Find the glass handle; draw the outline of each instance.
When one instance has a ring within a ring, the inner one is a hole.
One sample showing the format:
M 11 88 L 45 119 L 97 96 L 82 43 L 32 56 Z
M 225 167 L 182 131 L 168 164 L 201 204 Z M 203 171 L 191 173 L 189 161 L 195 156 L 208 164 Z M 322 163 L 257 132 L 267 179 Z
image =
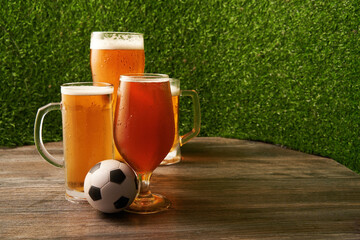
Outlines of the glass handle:
M 186 143 L 193 138 L 199 134 L 200 130 L 201 116 L 199 98 L 197 92 L 194 90 L 181 90 L 180 96 L 189 96 L 192 98 L 193 106 L 193 114 L 194 119 L 193 123 L 193 127 L 191 131 L 185 134 L 180 137 L 180 146 L 184 145 Z
M 34 139 L 36 147 L 41 156 L 47 161 L 53 165 L 57 167 L 64 167 L 64 161 L 62 158 L 61 160 L 57 159 L 50 154 L 46 149 L 43 143 L 42 136 L 43 121 L 46 114 L 51 111 L 56 110 L 61 110 L 61 104 L 59 103 L 50 103 L 40 108 L 39 107 L 36 117 L 34 127 Z

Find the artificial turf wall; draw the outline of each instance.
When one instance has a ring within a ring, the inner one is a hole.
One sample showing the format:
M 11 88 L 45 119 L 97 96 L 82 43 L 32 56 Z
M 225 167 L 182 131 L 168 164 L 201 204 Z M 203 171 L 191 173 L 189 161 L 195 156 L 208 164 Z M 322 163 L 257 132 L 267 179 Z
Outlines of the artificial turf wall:
M 91 31 L 124 31 L 141 32 L 145 34 L 146 71 L 166 73 L 181 80 L 183 89 L 195 89 L 199 92 L 202 110 L 202 126 L 200 136 L 218 136 L 265 141 L 287 146 L 294 149 L 330 157 L 356 171 L 360 172 L 360 105 L 360 46 L 360 6 L 357 0 L 330 0 L 326 1 L 304 0 L 280 0 L 274 1 L 242 0 L 216 1 L 212 0 L 196 1 L 187 0 L 155 1 L 104 1 L 78 0 L 56 1 L 1 1 L 0 16 L 0 101 L 1 105 L 0 132 L 0 146 L 15 146 L 33 143 L 33 125 L 37 108 L 50 102 L 60 101 L 60 85 L 65 82 L 82 81 L 91 81 L 89 61 L 89 44 Z M 52 113 L 46 118 L 44 136 L 46 141 L 61 140 L 61 113 Z M 183 99 L 182 103 L 181 130 L 186 131 L 189 126 L 191 105 Z

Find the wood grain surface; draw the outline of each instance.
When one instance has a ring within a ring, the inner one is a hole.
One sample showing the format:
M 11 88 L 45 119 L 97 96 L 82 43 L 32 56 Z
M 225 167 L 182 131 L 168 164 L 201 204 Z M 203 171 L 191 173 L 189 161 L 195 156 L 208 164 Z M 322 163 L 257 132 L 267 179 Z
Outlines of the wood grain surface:
M 183 159 L 178 165 L 157 167 L 152 179 L 152 191 L 166 195 L 172 202 L 172 208 L 166 212 L 150 215 L 138 215 L 122 212 L 115 214 L 102 214 L 87 204 L 73 204 L 64 199 L 64 170 L 54 167 L 43 160 L 37 152 L 34 146 L 30 146 L 8 149 L 0 149 L 0 239 L 164 239 L 360 239 L 360 176 L 331 159 L 310 155 L 264 143 L 224 138 L 196 138 L 182 147 Z M 62 153 L 62 143 L 50 143 L 46 145 L 50 152 L 60 157 Z

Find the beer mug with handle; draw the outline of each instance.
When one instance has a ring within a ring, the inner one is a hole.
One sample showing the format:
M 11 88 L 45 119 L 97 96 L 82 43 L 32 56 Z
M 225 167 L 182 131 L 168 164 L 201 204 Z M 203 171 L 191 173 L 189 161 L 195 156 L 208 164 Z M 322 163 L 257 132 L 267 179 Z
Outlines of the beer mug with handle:
M 180 90 L 180 79 L 170 78 L 170 82 L 172 97 L 173 107 L 175 126 L 175 136 L 172 148 L 168 154 L 165 158 L 161 163 L 161 165 L 169 165 L 177 163 L 181 161 L 181 151 L 180 147 L 186 143 L 199 134 L 200 131 L 201 117 L 199 98 L 197 92 L 194 90 Z M 193 105 L 193 127 L 190 131 L 183 135 L 179 136 L 179 100 L 180 96 L 186 96 L 191 97 Z
M 50 163 L 56 166 L 65 168 L 65 175 L 66 199 L 72 202 L 79 202 L 86 201 L 84 190 L 84 180 L 89 170 L 98 162 L 113 158 L 114 153 L 113 138 L 112 99 L 112 94 L 114 89 L 112 85 L 108 83 L 100 83 L 85 82 L 81 83 L 70 83 L 61 85 L 61 93 L 62 99 L 61 103 L 51 103 L 38 109 L 35 121 L 34 130 L 34 140 L 38 151 L 43 158 Z M 58 159 L 54 157 L 48 152 L 43 143 L 42 136 L 43 121 L 46 114 L 54 110 L 61 110 L 62 114 L 63 136 L 64 159 Z

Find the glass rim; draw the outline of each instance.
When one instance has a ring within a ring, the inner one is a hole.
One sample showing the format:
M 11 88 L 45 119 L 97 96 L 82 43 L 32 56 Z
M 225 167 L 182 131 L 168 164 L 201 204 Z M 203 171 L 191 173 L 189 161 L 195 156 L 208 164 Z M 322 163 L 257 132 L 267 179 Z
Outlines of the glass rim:
M 180 82 L 180 79 L 176 78 L 169 78 L 169 81 L 172 82 Z
M 133 32 L 124 32 L 108 31 L 94 31 L 90 33 L 93 34 L 97 35 L 102 34 L 115 34 L 128 35 L 141 36 L 145 35 L 143 33 Z
M 127 82 L 169 82 L 170 79 L 168 75 L 167 74 L 153 73 L 128 73 L 130 74 L 126 74 L 120 75 L 120 81 Z
M 70 95 L 74 95 L 78 96 L 85 95 L 105 95 L 112 94 L 114 91 L 114 87 L 112 84 L 104 82 L 73 82 L 69 83 L 65 83 L 61 85 L 61 94 Z
M 109 83 L 105 82 L 70 82 L 68 83 L 64 83 L 60 86 L 62 87 L 77 86 L 91 86 L 108 87 L 113 87 L 113 85 Z

